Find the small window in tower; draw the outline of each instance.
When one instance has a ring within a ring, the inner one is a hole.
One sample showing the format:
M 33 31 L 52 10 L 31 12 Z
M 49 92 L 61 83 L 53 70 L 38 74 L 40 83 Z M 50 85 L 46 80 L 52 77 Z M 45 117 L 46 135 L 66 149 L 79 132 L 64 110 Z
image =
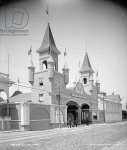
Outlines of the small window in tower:
M 47 61 L 46 60 L 42 62 L 43 68 L 43 70 L 46 70 L 47 68 Z
M 44 85 L 43 80 L 41 77 L 39 80 L 39 86 L 42 87 Z
M 39 94 L 39 102 L 43 102 L 44 98 L 43 99 L 44 94 Z
M 93 113 L 93 119 L 96 120 L 97 120 L 97 113 Z
M 87 84 L 87 78 L 83 78 L 84 85 L 85 84 Z
M 39 86 L 43 86 L 43 82 L 38 83 L 41 85 Z

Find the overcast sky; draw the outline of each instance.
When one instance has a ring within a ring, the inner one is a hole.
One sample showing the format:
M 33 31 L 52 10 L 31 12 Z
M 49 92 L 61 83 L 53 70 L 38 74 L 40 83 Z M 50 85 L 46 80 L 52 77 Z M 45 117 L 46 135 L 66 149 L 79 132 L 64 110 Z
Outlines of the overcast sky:
M 61 72 L 64 62 L 63 54 L 65 48 L 67 48 L 68 56 L 68 64 L 70 71 L 70 85 L 79 78 L 79 61 L 82 65 L 83 58 L 87 49 L 90 60 L 92 66 L 95 72 L 99 71 L 99 77 L 101 84 L 101 90 L 108 92 L 110 95 L 115 89 L 115 93 L 119 93 L 126 101 L 127 97 L 127 55 L 127 12 L 121 7 L 105 1 L 93 0 L 52 0 L 48 1 L 49 13 L 49 18 L 53 35 L 58 48 L 62 53 L 59 57 L 59 71 Z M 28 35 L 7 36 L 0 35 L 0 71 L 7 73 L 7 58 L 8 52 L 10 55 L 10 76 L 12 80 L 16 81 L 19 76 L 20 82 L 27 82 L 28 76 L 27 67 L 29 63 L 28 54 L 28 50 L 32 44 L 33 56 L 33 60 L 36 67 L 36 71 L 38 71 L 38 56 L 36 50 L 40 47 L 48 20 L 45 12 L 46 6 L 46 2 L 41 0 L 31 2 L 30 0 L 26 2 L 14 3 L 9 5 L 4 8 L 0 8 L 1 13 L 0 19 L 2 23 L 0 25 L 2 29 L 4 28 L 2 20 L 3 22 L 5 15 L 4 15 L 6 11 L 8 14 L 9 8 L 16 8 L 26 10 L 29 15 L 28 23 L 23 30 L 28 29 Z M 15 86 L 12 87 L 11 92 L 15 91 Z

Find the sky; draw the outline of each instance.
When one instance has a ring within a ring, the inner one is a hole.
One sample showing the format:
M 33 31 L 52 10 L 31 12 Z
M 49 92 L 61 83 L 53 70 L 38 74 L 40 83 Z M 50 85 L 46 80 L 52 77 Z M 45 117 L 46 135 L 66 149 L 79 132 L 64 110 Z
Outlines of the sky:
M 82 64 L 85 53 L 87 50 L 89 57 L 90 61 L 95 73 L 98 71 L 100 83 L 101 83 L 101 90 L 106 92 L 110 94 L 114 91 L 115 93 L 120 94 L 122 99 L 127 102 L 127 77 L 127 19 L 127 11 L 123 8 L 111 2 L 100 0 L 48 0 L 47 2 L 43 0 L 32 1 L 33 0 L 21 1 L 10 4 L 5 7 L 0 7 L 0 29 L 6 29 L 5 28 L 5 16 L 7 17 L 12 14 L 14 9 L 26 12 L 25 13 L 25 26 L 20 29 L 28 35 L 24 35 L 22 31 L 19 35 L 10 35 L 7 30 L 4 30 L 4 36 L 1 31 L 0 32 L 0 72 L 8 73 L 8 66 L 7 59 L 8 53 L 10 57 L 9 70 L 11 80 L 17 82 L 17 78 L 19 78 L 20 82 L 25 85 L 28 85 L 28 69 L 27 69 L 29 62 L 28 51 L 32 45 L 33 61 L 37 71 L 39 70 L 38 57 L 36 50 L 40 47 L 48 21 L 48 18 L 45 11 L 48 3 L 49 13 L 49 20 L 51 28 L 57 47 L 61 51 L 61 55 L 59 57 L 59 71 L 62 72 L 62 68 L 64 65 L 64 58 L 63 54 L 66 47 L 67 51 L 67 60 L 68 66 L 70 70 L 70 81 L 69 86 L 72 86 L 74 81 L 77 81 L 79 78 L 79 64 Z M 17 86 L 12 86 L 10 90 L 10 94 L 14 92 L 17 88 Z M 19 89 L 26 92 L 26 89 L 21 88 Z M 15 19 L 19 19 L 17 16 L 22 14 L 17 14 Z M 8 18 L 6 23 L 10 24 L 9 23 Z

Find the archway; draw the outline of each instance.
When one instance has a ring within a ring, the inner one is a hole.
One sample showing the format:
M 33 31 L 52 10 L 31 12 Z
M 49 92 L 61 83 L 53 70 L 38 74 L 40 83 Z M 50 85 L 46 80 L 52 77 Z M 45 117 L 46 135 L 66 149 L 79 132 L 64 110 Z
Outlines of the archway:
M 47 68 L 47 61 L 45 60 L 42 62 L 42 66 L 43 70 L 46 70 Z
M 90 113 L 89 108 L 90 108 L 88 104 L 82 104 L 81 109 L 81 122 L 82 124 L 86 124 L 90 122 Z
M 67 103 L 67 107 L 68 105 L 67 110 L 67 123 L 71 123 L 72 126 L 78 123 L 78 108 L 79 108 L 77 103 L 73 101 L 71 101 Z

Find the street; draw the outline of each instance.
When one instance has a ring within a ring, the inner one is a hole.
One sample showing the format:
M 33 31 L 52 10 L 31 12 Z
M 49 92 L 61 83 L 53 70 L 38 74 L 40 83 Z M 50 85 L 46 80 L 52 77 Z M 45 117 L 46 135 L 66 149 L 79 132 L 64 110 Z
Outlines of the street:
M 11 132 L 12 131 L 4 132 L 0 132 L 0 150 L 29 150 L 27 149 L 34 150 L 40 150 L 38 149 L 45 150 L 126 150 L 127 148 L 127 122 L 118 122 L 120 123 L 100 124 L 94 124 L 87 126 L 84 125 L 82 126 L 71 128 L 66 128 L 56 129 L 41 131 L 22 131 L 24 132 L 19 131 L 15 131 Z

